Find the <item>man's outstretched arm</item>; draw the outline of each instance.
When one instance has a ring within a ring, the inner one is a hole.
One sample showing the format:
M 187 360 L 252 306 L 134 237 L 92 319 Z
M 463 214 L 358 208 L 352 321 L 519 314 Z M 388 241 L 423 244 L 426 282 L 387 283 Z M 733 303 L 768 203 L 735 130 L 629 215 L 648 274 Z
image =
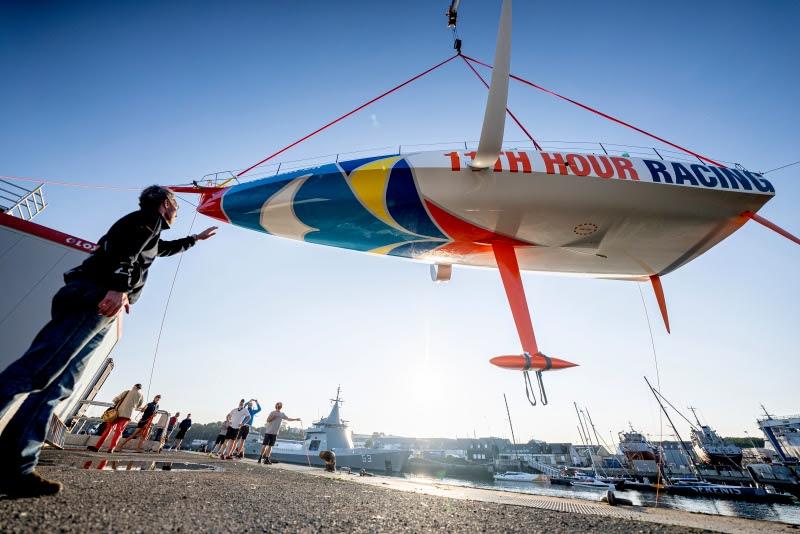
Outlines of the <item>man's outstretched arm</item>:
M 216 234 L 217 227 L 211 227 L 198 234 L 175 240 L 159 240 L 158 247 L 158 256 L 163 257 L 169 256 L 186 251 L 193 246 L 198 241 L 206 240 Z

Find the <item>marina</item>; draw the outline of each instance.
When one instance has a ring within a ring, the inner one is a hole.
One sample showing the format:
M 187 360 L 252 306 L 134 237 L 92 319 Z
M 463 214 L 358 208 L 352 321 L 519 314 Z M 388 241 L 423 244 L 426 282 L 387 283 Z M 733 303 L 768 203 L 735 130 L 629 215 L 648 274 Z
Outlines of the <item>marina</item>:
M 800 525 L 800 508 L 795 504 L 761 504 L 730 500 L 718 500 L 708 496 L 704 497 L 683 496 L 646 491 L 629 490 L 618 492 L 618 496 L 629 499 L 637 506 L 658 507 L 706 514 L 756 519 L 796 525 Z M 504 491 L 534 495 L 572 498 L 595 502 L 603 495 L 594 489 L 550 484 L 546 482 L 531 482 L 497 481 L 492 484 L 469 483 L 454 479 L 443 479 L 436 482 L 461 486 L 468 484 L 483 488 L 499 489 Z

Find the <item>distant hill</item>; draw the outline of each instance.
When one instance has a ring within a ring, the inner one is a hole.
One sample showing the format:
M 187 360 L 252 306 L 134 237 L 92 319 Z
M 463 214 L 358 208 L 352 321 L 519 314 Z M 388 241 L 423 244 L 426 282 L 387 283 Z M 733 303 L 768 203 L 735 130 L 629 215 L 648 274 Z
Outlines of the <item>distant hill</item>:
M 742 448 L 751 448 L 754 446 L 760 448 L 764 447 L 765 440 L 762 438 L 738 437 L 724 437 L 723 440 L 731 444 L 736 445 Z

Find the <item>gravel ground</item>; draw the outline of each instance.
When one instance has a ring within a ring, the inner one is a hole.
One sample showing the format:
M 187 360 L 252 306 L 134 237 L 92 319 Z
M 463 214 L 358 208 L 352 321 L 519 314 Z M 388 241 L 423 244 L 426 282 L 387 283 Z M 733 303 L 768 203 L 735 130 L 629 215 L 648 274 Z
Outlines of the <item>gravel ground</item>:
M 65 490 L 57 496 L 34 499 L 0 499 L 0 531 L 12 533 L 43 532 L 106 532 L 123 530 L 133 532 L 177 531 L 252 532 L 415 532 L 436 531 L 459 532 L 546 532 L 550 534 L 565 532 L 701 532 L 695 529 L 575 513 L 564 513 L 525 507 L 453 499 L 383 488 L 345 479 L 311 475 L 280 468 L 249 463 L 206 461 L 210 464 L 224 466 L 225 472 L 181 471 L 102 471 L 56 465 L 40 467 L 41 474 L 64 482 Z M 45 462 L 58 464 L 69 462 L 77 466 L 88 460 L 98 460 L 103 456 L 87 453 L 73 454 L 49 451 L 42 456 Z M 162 455 L 152 459 L 177 459 L 176 454 Z M 192 461 L 206 462 L 198 457 L 179 455 Z M 131 459 L 144 460 L 143 455 L 127 455 Z

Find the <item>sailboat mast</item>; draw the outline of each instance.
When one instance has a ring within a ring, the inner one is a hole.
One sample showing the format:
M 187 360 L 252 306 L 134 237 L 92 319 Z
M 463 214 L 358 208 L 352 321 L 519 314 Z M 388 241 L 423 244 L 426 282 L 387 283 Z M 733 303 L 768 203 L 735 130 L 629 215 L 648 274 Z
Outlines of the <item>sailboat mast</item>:
M 597 433 L 596 428 L 589 413 L 587 408 L 585 411 L 587 417 L 590 425 L 594 433 L 596 441 L 598 446 L 600 446 L 600 439 Z M 608 451 L 611 452 L 613 451 Z
M 595 465 L 592 451 L 593 445 L 589 436 L 588 428 L 584 428 L 584 422 L 581 416 L 581 412 L 578 408 L 576 402 L 574 402 L 575 409 L 578 416 L 580 427 L 586 435 L 586 442 L 588 443 L 586 448 L 593 471 L 597 474 L 597 469 Z
M 518 464 L 520 463 L 515 436 L 512 421 L 510 416 L 510 412 L 507 401 L 506 394 L 503 394 L 504 398 L 505 406 L 507 411 L 507 415 L 512 436 L 512 442 L 514 446 L 515 455 L 517 460 Z
M 657 401 L 663 412 L 667 418 L 670 425 L 673 429 L 691 464 L 697 476 L 703 478 L 693 458 L 691 453 L 676 428 L 671 418 L 665 408 L 659 397 L 660 393 L 657 392 L 650 383 L 646 376 L 644 377 L 647 384 Z
M 581 417 L 580 411 L 578 407 L 576 402 L 573 402 L 579 422 L 581 433 L 582 440 L 584 440 L 584 444 L 588 446 L 591 445 L 591 441 L 590 441 L 588 433 L 584 427 L 583 421 Z

